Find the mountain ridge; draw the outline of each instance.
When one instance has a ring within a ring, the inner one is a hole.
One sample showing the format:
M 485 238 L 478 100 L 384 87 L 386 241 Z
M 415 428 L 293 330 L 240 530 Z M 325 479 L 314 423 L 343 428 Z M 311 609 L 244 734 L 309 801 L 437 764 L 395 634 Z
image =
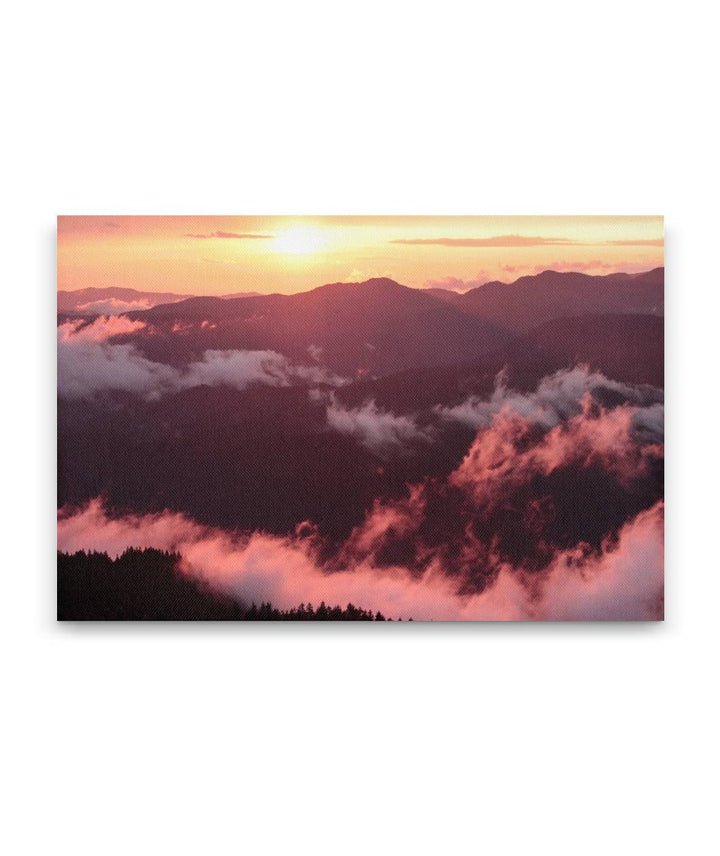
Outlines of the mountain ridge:
M 177 362 L 198 357 L 206 350 L 274 350 L 296 361 L 307 362 L 309 358 L 322 363 L 343 376 L 383 374 L 419 365 L 445 364 L 471 360 L 507 342 L 513 335 L 494 324 L 475 318 L 426 294 L 423 290 L 410 288 L 387 278 L 376 278 L 360 283 L 332 283 L 292 295 L 272 295 L 224 300 L 216 297 L 193 298 L 126 314 L 131 320 L 144 321 L 149 328 L 128 339 L 155 360 Z
M 594 314 L 643 314 L 662 315 L 664 311 L 664 266 L 636 274 L 612 274 L 596 276 L 574 271 L 562 272 L 547 270 L 538 274 L 521 277 L 511 283 L 492 281 L 461 294 L 445 289 L 429 289 L 435 299 L 449 304 L 473 316 L 504 327 L 518 334 L 524 333 L 541 323 L 557 318 Z

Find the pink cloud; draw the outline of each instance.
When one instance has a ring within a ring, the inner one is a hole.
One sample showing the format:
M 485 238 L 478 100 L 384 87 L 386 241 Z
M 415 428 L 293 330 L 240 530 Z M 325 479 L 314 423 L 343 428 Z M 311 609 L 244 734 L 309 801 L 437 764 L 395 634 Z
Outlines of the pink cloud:
M 450 477 L 450 483 L 463 488 L 481 505 L 493 506 L 519 485 L 527 482 L 535 475 L 546 476 L 561 467 L 571 465 L 587 467 L 596 463 L 615 476 L 622 484 L 646 474 L 648 461 L 663 457 L 663 446 L 659 443 L 639 444 L 635 438 L 635 417 L 641 408 L 624 405 L 608 411 L 594 403 L 589 393 L 584 393 L 581 412 L 549 430 L 539 441 L 533 442 L 534 429 L 537 423 L 532 417 L 524 416 L 506 404 L 493 418 L 489 427 L 480 431 L 461 464 Z
M 503 235 L 484 238 L 449 238 L 445 237 L 433 238 L 397 239 L 389 242 L 396 244 L 419 245 L 436 245 L 450 247 L 498 247 L 502 248 L 548 246 L 558 245 L 562 246 L 575 245 L 579 242 L 559 237 L 522 236 L 524 235 L 514 235 Z
M 374 562 L 375 551 L 387 531 L 398 525 L 412 528 L 423 511 L 418 497 L 411 497 L 404 508 L 376 507 L 346 544 L 346 557 L 351 561 L 346 571 L 331 571 L 319 560 L 315 532 L 309 527 L 297 528 L 311 534 L 279 537 L 257 532 L 245 536 L 202 526 L 181 514 L 134 515 L 118 518 L 109 517 L 98 499 L 77 512 L 61 511 L 58 518 L 58 548 L 64 551 L 97 550 L 117 556 L 130 546 L 151 547 L 180 553 L 182 571 L 247 602 L 269 601 L 285 610 L 304 602 L 336 604 L 352 603 L 396 617 L 432 620 L 493 620 L 656 619 L 662 616 L 663 559 L 662 502 L 635 517 L 621 529 L 616 540 L 606 539 L 601 552 L 588 558 L 582 547 L 557 553 L 551 566 L 541 576 L 528 580 L 522 570 L 503 564 L 495 581 L 481 592 L 463 596 L 436 557 L 420 577 L 399 566 L 379 567 Z
M 247 233 L 238 233 L 223 231 L 217 231 L 209 234 L 189 233 L 185 234 L 184 237 L 199 239 L 209 239 L 213 238 L 226 239 L 269 239 L 276 236 L 272 235 Z
M 432 279 L 424 282 L 423 288 L 429 289 L 433 288 L 438 289 L 443 289 L 463 293 L 477 287 L 483 285 L 491 279 L 490 275 L 487 271 L 481 270 L 474 279 L 464 280 L 460 278 L 450 276 L 439 279 Z
M 93 301 L 77 305 L 75 311 L 83 313 L 107 315 L 116 315 L 133 311 L 138 311 L 145 310 L 152 307 L 153 303 L 146 299 L 142 299 L 126 301 L 111 297 L 106 299 Z
M 106 342 L 114 336 L 130 334 L 146 328 L 146 324 L 141 321 L 133 321 L 127 317 L 113 315 L 105 316 L 101 315 L 88 324 L 81 320 L 77 321 L 68 321 L 58 326 L 58 342 L 92 342 L 96 343 Z

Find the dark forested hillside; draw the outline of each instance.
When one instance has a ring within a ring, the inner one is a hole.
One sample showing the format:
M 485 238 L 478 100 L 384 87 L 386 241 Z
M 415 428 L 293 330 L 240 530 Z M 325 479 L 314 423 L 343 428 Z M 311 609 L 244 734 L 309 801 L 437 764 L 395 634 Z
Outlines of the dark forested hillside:
M 632 383 L 646 383 L 660 388 L 664 386 L 664 320 L 663 316 L 635 314 L 606 314 L 557 319 L 548 322 L 531 331 L 527 336 L 530 343 L 540 349 L 559 367 L 584 362 L 602 371 L 609 377 Z
M 378 472 L 380 460 L 352 438 L 327 428 L 324 405 L 311 402 L 304 388 L 278 389 L 260 386 L 243 392 L 226 388 L 199 387 L 149 402 L 127 395 L 87 402 L 63 400 L 58 401 L 58 505 L 77 505 L 101 494 L 113 508 L 158 512 L 166 508 L 181 510 L 203 523 L 233 528 L 287 532 L 304 520 L 314 520 L 329 535 L 342 535 L 361 520 L 377 495 L 386 493 L 393 484 L 401 491 L 406 473 Z
M 358 381 L 338 390 L 336 394 L 340 400 L 356 405 L 370 397 L 380 405 L 401 412 L 414 412 L 438 404 L 455 405 L 470 395 L 487 396 L 492 393 L 498 373 L 504 372 L 508 385 L 523 391 L 534 389 L 542 378 L 556 371 L 583 364 L 621 382 L 648 384 L 660 388 L 664 386 L 664 317 L 637 314 L 617 315 L 608 314 L 556 319 L 543 324 L 470 364 L 411 369 L 382 377 Z

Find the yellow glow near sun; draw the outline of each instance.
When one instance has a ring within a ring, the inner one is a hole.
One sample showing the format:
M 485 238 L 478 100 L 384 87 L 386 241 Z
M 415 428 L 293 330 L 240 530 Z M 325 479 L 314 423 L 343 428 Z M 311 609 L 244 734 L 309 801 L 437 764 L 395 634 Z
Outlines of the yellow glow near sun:
M 312 228 L 291 228 L 277 235 L 273 242 L 273 248 L 275 252 L 294 255 L 302 255 L 316 252 L 326 244 L 326 237 L 320 229 Z

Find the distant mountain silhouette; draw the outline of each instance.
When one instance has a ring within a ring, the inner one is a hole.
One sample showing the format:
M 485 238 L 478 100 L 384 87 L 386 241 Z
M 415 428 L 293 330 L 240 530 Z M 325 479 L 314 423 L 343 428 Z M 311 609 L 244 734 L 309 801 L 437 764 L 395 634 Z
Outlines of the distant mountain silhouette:
M 593 276 L 575 272 L 558 272 L 549 270 L 534 276 L 524 276 L 510 284 L 492 281 L 462 294 L 442 289 L 427 289 L 428 294 L 473 316 L 516 332 L 523 333 L 544 322 L 559 318 L 601 313 L 662 315 L 664 311 L 664 267 L 635 275 L 617 274 Z
M 403 286 L 389 279 L 372 279 L 362 283 L 335 283 L 294 295 L 273 295 L 232 299 L 201 297 L 160 305 L 148 310 L 129 313 L 131 318 L 145 321 L 153 326 L 153 335 L 138 334 L 131 338 L 151 359 L 176 363 L 196 357 L 208 349 L 226 349 L 275 350 L 293 359 L 307 362 L 313 352 L 328 367 L 346 376 L 379 375 L 414 367 L 449 364 L 471 361 L 509 341 L 513 336 L 499 327 L 442 302 L 423 291 Z M 184 326 L 183 335 L 176 334 Z
M 240 292 L 235 292 L 221 295 L 222 299 L 231 299 L 249 297 L 254 297 L 263 296 L 261 292 L 253 291 L 238 291 Z

